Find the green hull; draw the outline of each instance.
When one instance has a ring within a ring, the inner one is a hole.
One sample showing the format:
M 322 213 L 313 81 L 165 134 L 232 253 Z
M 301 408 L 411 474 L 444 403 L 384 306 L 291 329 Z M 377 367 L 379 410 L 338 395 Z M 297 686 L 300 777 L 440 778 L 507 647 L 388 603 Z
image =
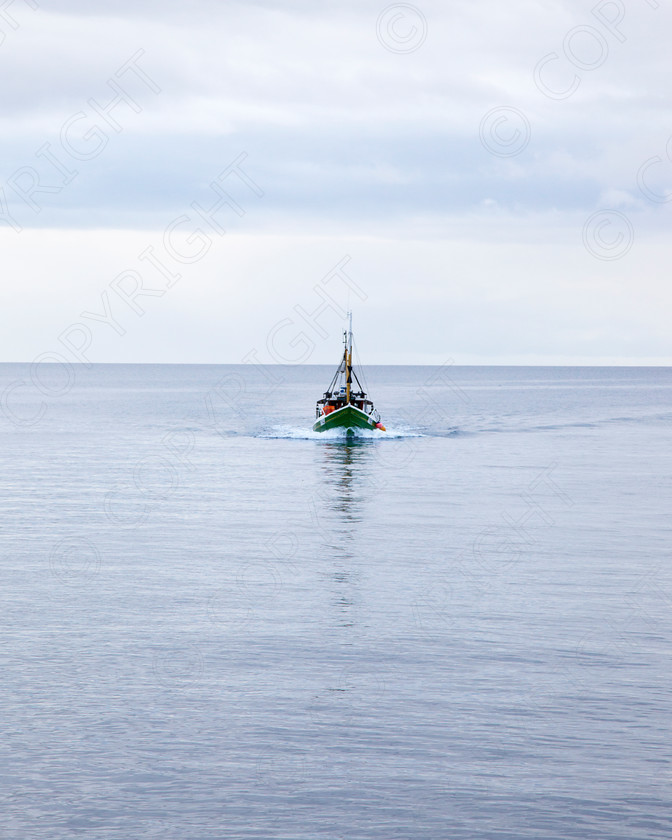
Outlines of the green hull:
M 313 431 L 320 432 L 338 428 L 349 429 L 359 428 L 368 429 L 376 429 L 376 421 L 364 412 L 357 408 L 351 405 L 347 405 L 327 415 L 320 417 L 315 423 L 313 427 Z

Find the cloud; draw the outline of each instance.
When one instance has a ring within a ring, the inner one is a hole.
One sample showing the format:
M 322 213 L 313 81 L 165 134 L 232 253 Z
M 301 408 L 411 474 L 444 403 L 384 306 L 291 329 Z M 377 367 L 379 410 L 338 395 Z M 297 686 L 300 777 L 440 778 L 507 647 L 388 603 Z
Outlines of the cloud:
M 550 4 L 546 10 L 533 3 L 499 4 L 419 4 L 429 30 L 425 43 L 410 55 L 395 54 L 376 35 L 376 21 L 385 6 L 377 4 L 241 3 L 114 4 L 66 2 L 24 13 L 24 24 L 7 38 L 2 50 L 12 82 L 0 92 L 5 138 L 2 173 L 6 182 L 19 167 L 36 166 L 35 152 L 47 141 L 57 149 L 64 125 L 78 113 L 86 116 L 77 127 L 98 126 L 110 139 L 101 154 L 77 167 L 67 149 L 60 151 L 67 165 L 80 172 L 73 187 L 44 197 L 45 212 L 32 220 L 11 188 L 6 190 L 13 212 L 22 215 L 22 225 L 72 223 L 76 206 L 82 211 L 78 224 L 110 219 L 116 224 L 135 224 L 139 210 L 148 213 L 147 223 L 161 224 L 151 210 L 168 206 L 173 211 L 197 198 L 227 159 L 245 150 L 268 188 L 267 212 L 304 216 L 349 217 L 359 226 L 368 218 L 471 212 L 488 198 L 513 212 L 589 209 L 608 191 L 632 192 L 639 166 L 659 150 L 666 137 L 642 136 L 640 125 L 665 126 L 665 102 L 654 95 L 668 61 L 666 47 L 654 34 L 669 11 L 632 5 L 611 32 L 579 3 Z M 96 114 L 92 99 L 104 106 L 115 95 L 110 83 L 123 86 L 136 105 L 120 104 L 114 111 L 122 130 L 118 134 Z M 542 72 L 543 85 L 556 92 L 579 77 L 576 93 L 558 102 L 534 84 L 534 66 L 547 55 L 556 55 Z M 118 75 L 126 60 L 142 51 L 138 65 L 161 91 L 158 96 L 133 74 Z M 601 64 L 588 72 L 575 65 L 591 61 Z M 500 114 L 489 126 L 487 114 Z
M 253 269 L 272 278 L 275 261 L 289 258 L 274 237 L 285 237 L 302 250 L 291 256 L 294 276 L 307 252 L 326 264 L 346 246 L 376 278 L 377 304 L 392 325 L 408 313 L 427 342 L 416 358 L 438 359 L 446 326 L 464 359 L 501 352 L 509 355 L 663 355 L 657 292 L 635 306 L 634 290 L 645 272 L 660 280 L 649 252 L 664 264 L 672 180 L 667 82 L 671 68 L 666 34 L 672 23 L 672 9 L 640 0 L 595 4 L 527 0 L 405 4 L 399 18 L 389 2 L 262 2 L 92 2 L 60 0 L 36 8 L 16 1 L 10 9 L 18 26 L 0 21 L 0 52 L 7 80 L 0 91 L 2 234 L 39 248 L 32 234 L 44 236 L 44 254 L 59 254 L 59 289 L 71 288 L 73 319 L 82 305 L 70 284 L 69 264 L 54 244 L 60 235 L 74 238 L 87 262 L 77 289 L 97 284 L 96 249 L 89 244 L 103 230 L 121 242 L 139 233 L 161 237 L 169 224 L 186 215 L 185 229 L 211 225 L 193 207 L 209 208 L 217 198 L 212 182 L 243 153 L 246 170 L 265 195 L 260 197 L 238 178 L 226 183 L 242 214 L 224 205 L 219 218 L 231 234 L 244 236 L 232 276 L 244 285 L 251 252 L 259 248 L 269 262 Z M 194 311 L 194 359 L 206 352 L 197 325 L 208 320 L 207 293 L 216 299 L 221 290 L 200 263 L 193 271 L 209 290 Z M 616 278 L 631 293 L 607 319 L 600 310 L 609 285 L 593 295 L 595 277 Z M 30 261 L 29 281 L 50 289 L 52 259 Z M 404 296 L 407 283 L 418 289 L 423 272 L 433 280 L 419 298 L 432 308 L 430 314 Z M 473 296 L 452 310 L 461 272 L 470 278 Z M 380 323 L 378 347 L 390 349 L 395 333 Z M 148 353 L 149 344 L 129 345 L 128 355 Z M 504 275 L 514 297 L 502 296 L 498 280 Z M 125 100 L 103 113 L 120 89 Z M 45 325 L 36 319 L 31 348 Z M 566 285 L 564 271 L 577 278 L 577 286 Z M 115 247 L 105 238 L 106 263 Z M 406 263 L 399 242 L 414 258 Z

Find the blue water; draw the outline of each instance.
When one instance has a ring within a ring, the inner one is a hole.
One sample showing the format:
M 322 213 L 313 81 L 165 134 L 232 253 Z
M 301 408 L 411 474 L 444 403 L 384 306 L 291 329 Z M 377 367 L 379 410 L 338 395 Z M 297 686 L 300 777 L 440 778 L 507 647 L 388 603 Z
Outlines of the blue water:
M 0 632 L 0 836 L 5 840 L 279 838 L 286 839 L 669 838 L 672 834 L 672 567 L 670 563 L 672 488 L 672 370 L 657 368 L 456 368 L 370 367 L 363 373 L 389 432 L 348 442 L 311 433 L 314 405 L 334 372 L 328 367 L 100 365 L 87 369 L 2 365 L 2 543 Z

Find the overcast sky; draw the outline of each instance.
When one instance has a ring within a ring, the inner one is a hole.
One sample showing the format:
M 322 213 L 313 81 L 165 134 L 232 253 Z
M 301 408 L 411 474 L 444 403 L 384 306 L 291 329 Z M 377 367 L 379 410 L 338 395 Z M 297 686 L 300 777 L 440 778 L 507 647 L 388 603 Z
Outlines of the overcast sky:
M 15 0 L 0 11 L 1 250 L 2 361 L 63 357 L 101 362 L 239 362 L 253 350 L 260 361 L 337 362 L 342 310 L 351 304 L 363 363 L 670 364 L 672 121 L 670 101 L 672 11 L 664 0 L 496 0 L 420 0 L 411 4 L 366 0 L 225 0 L 116 0 Z

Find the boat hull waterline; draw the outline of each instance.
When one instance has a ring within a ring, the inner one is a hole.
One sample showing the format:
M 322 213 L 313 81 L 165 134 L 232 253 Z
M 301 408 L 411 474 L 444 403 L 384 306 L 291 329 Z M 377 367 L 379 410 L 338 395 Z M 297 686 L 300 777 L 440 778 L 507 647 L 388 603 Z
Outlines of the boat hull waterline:
M 322 416 L 317 420 L 313 426 L 313 431 L 318 432 L 322 432 L 334 429 L 354 429 L 359 428 L 364 429 L 377 430 L 376 420 L 372 417 L 360 409 L 350 404 L 348 404 L 340 408 L 335 410 L 328 414 Z

